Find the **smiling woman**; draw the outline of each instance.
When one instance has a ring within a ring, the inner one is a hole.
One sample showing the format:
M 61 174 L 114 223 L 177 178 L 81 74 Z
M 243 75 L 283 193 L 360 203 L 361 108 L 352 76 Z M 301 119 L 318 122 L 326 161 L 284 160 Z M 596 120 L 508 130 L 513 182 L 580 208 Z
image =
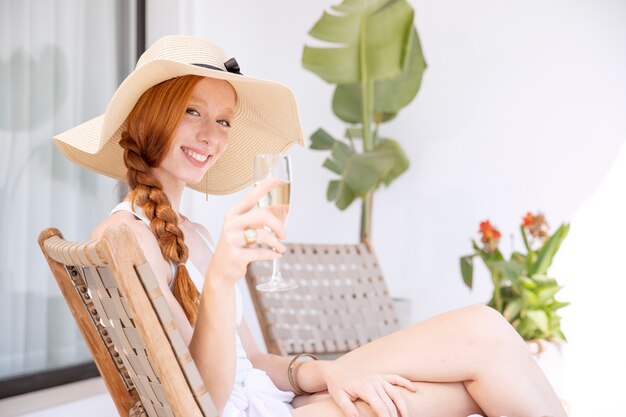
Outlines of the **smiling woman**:
M 226 81 L 192 75 L 187 75 L 165 81 L 151 88 L 141 96 L 127 118 L 126 131 L 122 133 L 119 144 L 124 150 L 124 162 L 128 168 L 126 176 L 131 191 L 127 199 L 151 218 L 159 218 L 164 227 L 155 227 L 153 231 L 158 241 L 165 260 L 178 265 L 186 262 L 188 251 L 183 239 L 183 233 L 178 227 L 178 215 L 171 209 L 180 205 L 180 196 L 186 184 L 199 183 L 212 165 L 226 150 L 230 125 L 236 101 L 236 95 L 231 85 Z M 174 278 L 173 295 L 182 307 L 187 318 L 193 325 L 196 321 L 198 297 L 198 290 L 191 280 L 186 268 L 178 267 Z M 170 239 L 171 233 L 177 236 L 176 243 Z M 168 190 L 169 198 L 162 190 Z
M 392 417 L 424 414 L 432 417 L 483 412 L 489 415 L 565 416 L 556 396 L 516 332 L 496 311 L 480 305 L 448 312 L 364 345 L 334 361 L 300 361 L 302 354 L 291 359 L 261 352 L 242 316 L 242 297 L 236 285 L 251 262 L 279 259 L 284 250 L 284 220 L 274 215 L 269 207 L 257 207 L 260 200 L 280 185 L 276 180 L 261 181 L 226 214 L 219 241 L 215 245 L 204 226 L 186 220 L 179 211 L 182 192 L 185 186 L 213 193 L 236 191 L 254 182 L 252 154 L 283 152 L 294 143 L 302 144 L 302 136 L 294 95 L 282 84 L 242 76 L 220 48 L 202 39 L 173 35 L 159 40 L 141 57 L 134 72 L 120 85 L 104 115 L 54 137 L 56 143 L 69 158 L 80 165 L 127 181 L 131 192 L 92 233 L 93 240 L 101 237 L 109 226 L 124 224 L 135 234 L 176 325 L 218 410 L 225 417 L 353 416 L 360 414 Z M 256 230 L 255 239 L 250 240 L 249 229 Z

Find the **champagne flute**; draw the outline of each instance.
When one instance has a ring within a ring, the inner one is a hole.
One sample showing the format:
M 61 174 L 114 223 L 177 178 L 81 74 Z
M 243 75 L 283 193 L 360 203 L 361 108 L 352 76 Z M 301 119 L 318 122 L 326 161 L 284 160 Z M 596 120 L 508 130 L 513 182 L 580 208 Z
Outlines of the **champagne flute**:
M 270 179 L 276 178 L 280 181 L 278 186 L 269 191 L 266 195 L 259 200 L 257 207 L 266 208 L 286 225 L 288 215 L 290 198 L 291 174 L 291 165 L 289 156 L 278 154 L 257 154 L 255 157 L 255 184 Z M 282 276 L 280 270 L 279 259 L 273 260 L 273 270 L 269 281 L 257 285 L 256 288 L 260 291 L 272 292 L 290 290 L 297 288 L 297 285 L 293 282 L 285 280 Z

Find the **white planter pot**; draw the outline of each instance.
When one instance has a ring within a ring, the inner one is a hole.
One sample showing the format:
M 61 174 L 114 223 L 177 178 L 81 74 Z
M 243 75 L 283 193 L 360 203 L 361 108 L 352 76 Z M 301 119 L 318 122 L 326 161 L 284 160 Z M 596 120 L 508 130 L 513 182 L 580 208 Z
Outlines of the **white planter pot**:
M 553 387 L 557 395 L 562 399 L 563 387 L 563 378 L 564 370 L 562 350 L 562 344 L 551 342 L 544 340 L 534 340 L 526 342 L 532 355 L 535 359 Z

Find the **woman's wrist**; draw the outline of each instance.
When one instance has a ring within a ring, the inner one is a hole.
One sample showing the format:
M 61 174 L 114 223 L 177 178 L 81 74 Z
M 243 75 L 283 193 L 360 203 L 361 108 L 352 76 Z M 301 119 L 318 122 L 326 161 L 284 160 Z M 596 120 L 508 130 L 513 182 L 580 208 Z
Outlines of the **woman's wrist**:
M 209 269 L 203 285 L 203 291 L 205 288 L 211 291 L 219 293 L 222 292 L 228 292 L 233 290 L 236 284 L 236 281 L 224 278 L 223 275 L 216 271 Z
M 326 375 L 332 366 L 332 362 L 323 360 L 315 360 L 304 362 L 298 366 L 295 376 L 297 379 L 297 384 L 301 390 L 311 393 L 323 391 L 327 389 L 326 382 Z

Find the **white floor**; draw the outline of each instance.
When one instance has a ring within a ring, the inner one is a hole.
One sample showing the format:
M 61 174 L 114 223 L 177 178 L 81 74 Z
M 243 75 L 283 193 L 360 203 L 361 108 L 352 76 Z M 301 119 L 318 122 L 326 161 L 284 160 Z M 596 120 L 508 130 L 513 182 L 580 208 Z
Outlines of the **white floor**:
M 111 417 L 119 415 L 100 377 L 87 380 L 5 399 L 0 401 L 0 417 L 82 417 L 86 416 L 93 417 Z
M 37 412 L 25 414 L 22 416 L 33 417 L 82 417 L 86 416 L 93 417 L 112 417 L 118 415 L 117 411 L 111 398 L 108 393 L 105 393 L 64 404 L 42 410 Z

